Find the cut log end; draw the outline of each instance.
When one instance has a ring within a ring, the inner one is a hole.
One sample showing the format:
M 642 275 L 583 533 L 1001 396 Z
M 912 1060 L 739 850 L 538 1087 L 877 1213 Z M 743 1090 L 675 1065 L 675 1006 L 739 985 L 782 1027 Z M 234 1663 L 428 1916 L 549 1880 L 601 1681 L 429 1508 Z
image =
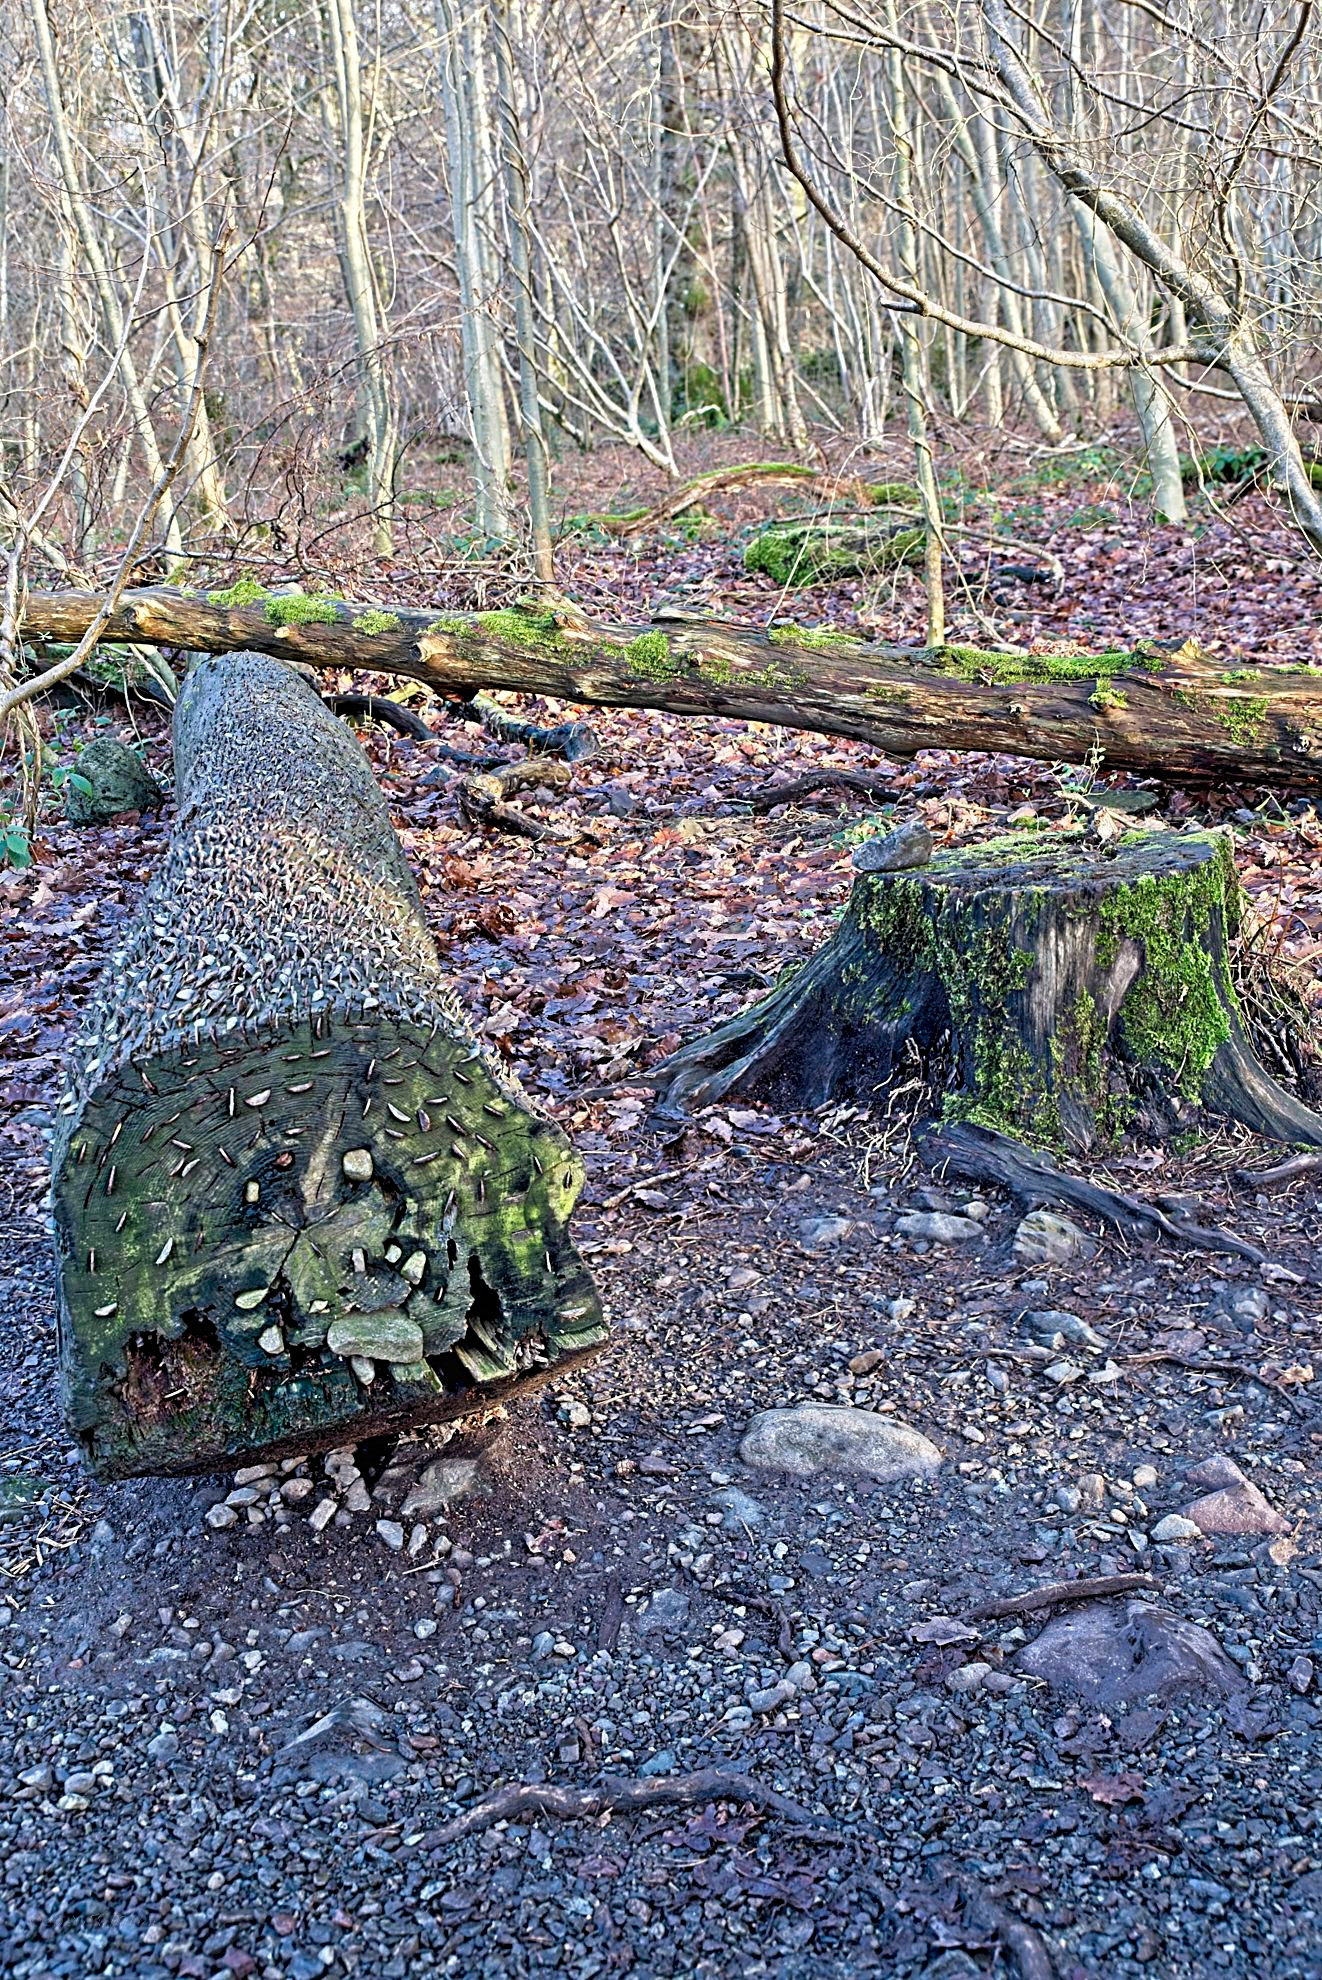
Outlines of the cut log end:
M 560 1129 L 538 1116 L 477 1043 L 448 995 L 412 877 L 363 754 L 307 685 L 278 661 L 243 654 L 195 667 L 181 691 L 173 725 L 180 804 L 169 851 L 89 1011 L 60 1118 L 53 1163 L 63 1385 L 67 1416 L 92 1468 L 103 1476 L 214 1469 L 244 1456 L 314 1449 L 479 1411 L 590 1351 L 605 1337 L 597 1296 L 566 1231 L 582 1172 Z
M 760 1093 L 790 1105 L 818 1106 L 837 1096 L 865 1097 L 888 1085 L 903 1060 L 917 1058 L 948 1119 L 968 1119 L 1034 1143 L 1086 1150 L 1135 1127 L 1161 1138 L 1210 1114 L 1292 1142 L 1322 1145 L 1322 1121 L 1268 1076 L 1253 1056 L 1231 978 L 1227 948 L 1240 906 L 1229 842 L 1214 833 L 1134 833 L 1105 850 L 1076 833 L 1024 833 L 940 854 L 924 870 L 861 875 L 836 937 L 766 1001 L 666 1060 L 654 1075 L 668 1107 Z
M 246 1453 L 351 1441 L 369 1417 L 371 1434 L 466 1413 L 490 1384 L 507 1388 L 597 1344 L 605 1335 L 595 1293 L 565 1229 L 583 1174 L 562 1133 L 514 1104 L 467 1042 L 439 1029 L 336 1017 L 283 1026 L 267 1037 L 121 1066 L 81 1107 L 57 1171 L 56 1214 L 63 1298 L 62 1355 L 72 1423 L 99 1474 L 210 1468 Z

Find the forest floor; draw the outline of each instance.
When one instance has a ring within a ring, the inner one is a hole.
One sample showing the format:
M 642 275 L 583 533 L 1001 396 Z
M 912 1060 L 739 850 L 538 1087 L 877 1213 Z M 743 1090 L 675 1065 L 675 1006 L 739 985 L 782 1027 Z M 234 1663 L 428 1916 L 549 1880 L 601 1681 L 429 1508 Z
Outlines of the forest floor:
M 738 1104 L 658 1125 L 639 1087 L 591 1096 L 746 1002 L 824 939 L 850 890 L 850 844 L 878 815 L 847 794 L 754 814 L 747 800 L 774 779 L 835 764 L 888 780 L 887 818 L 921 815 L 945 843 L 991 835 L 1013 815 L 1063 822 L 1075 809 L 1056 768 L 936 752 L 897 766 L 858 746 L 728 723 L 592 711 L 600 751 L 530 809 L 587 835 L 538 845 L 469 828 L 436 744 L 366 737 L 445 959 L 479 1029 L 576 1140 L 590 1177 L 574 1227 L 604 1292 L 613 1341 L 594 1367 L 517 1406 L 471 1465 L 424 1437 L 328 1479 L 322 1460 L 259 1478 L 90 1483 L 58 1418 L 45 1141 L 79 1007 L 163 849 L 169 813 L 80 831 L 48 818 L 31 868 L 0 876 L 0 1128 L 6 1185 L 0 1207 L 0 1847 L 7 1916 L 0 1970 L 14 1975 L 403 1980 L 403 1975 L 914 1976 L 1322 1977 L 1322 1318 L 1315 1181 L 1264 1190 L 1236 1177 L 1272 1153 L 1237 1133 L 1129 1152 L 1108 1173 L 1135 1193 L 1188 1193 L 1268 1255 L 1267 1267 L 1094 1232 L 1058 1265 L 1028 1265 L 1012 1245 L 1021 1211 L 991 1190 L 973 1207 L 983 1235 L 942 1246 L 897 1229 L 904 1212 L 968 1200 L 916 1164 L 903 1121 L 846 1109 L 796 1117 Z M 1235 657 L 1322 658 L 1317 576 L 1260 496 L 1182 529 L 1143 526 L 1104 460 L 999 474 L 997 500 L 1065 562 L 1064 589 L 993 577 L 991 607 L 1019 640 L 1197 639 Z M 586 604 L 641 619 L 657 600 L 764 621 L 769 612 L 916 635 L 916 586 L 839 584 L 785 600 L 739 567 L 739 531 L 789 503 L 782 490 L 717 497 L 721 530 L 564 550 L 563 579 Z M 1168 821 L 1227 824 L 1268 937 L 1315 987 L 1322 954 L 1322 827 L 1312 803 L 1246 789 L 1159 794 Z M 921 1430 L 944 1454 L 937 1472 L 889 1489 L 856 1477 L 759 1471 L 739 1451 L 755 1411 L 805 1401 L 844 1403 Z M 730 1794 L 570 1820 L 529 1813 L 448 1842 L 437 1831 L 497 1784 L 647 1780 L 658 1793 L 703 1767 L 730 1768 L 793 1800 L 800 1815 Z M 421 532 L 389 575 L 326 572 L 358 597 L 501 603 L 491 572 L 431 566 Z M 1232 1484 L 1240 1532 L 1163 1541 L 1159 1523 L 1207 1489 L 1188 1474 L 1231 1459 L 1261 1495 Z M 565 473 L 574 504 L 605 508 L 662 492 L 618 455 Z M 1031 1605 L 1051 1583 L 1120 1573 L 1150 1576 L 1141 1608 Z M 65 759 L 97 727 L 132 732 L 120 705 L 62 718 L 52 748 Z M 148 760 L 169 776 L 163 721 L 138 715 Z M 1050 1353 L 1023 1313 L 1075 1316 Z M 1092 1622 L 1045 1677 L 1046 1651 L 1080 1613 Z M 735 455 L 727 435 L 695 450 L 695 466 Z

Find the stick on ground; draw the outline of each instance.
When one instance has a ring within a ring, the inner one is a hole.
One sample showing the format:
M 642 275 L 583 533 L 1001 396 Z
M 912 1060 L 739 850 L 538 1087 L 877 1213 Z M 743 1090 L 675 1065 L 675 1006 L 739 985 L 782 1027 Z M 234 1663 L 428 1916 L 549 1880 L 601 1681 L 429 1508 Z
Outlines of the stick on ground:
M 627 1812 L 657 1806 L 691 1806 L 718 1799 L 749 1803 L 814 1831 L 823 1827 L 821 1820 L 797 1803 L 746 1774 L 729 1769 L 711 1768 L 661 1779 L 605 1778 L 599 1786 L 583 1789 L 547 1784 L 514 1783 L 491 1791 L 469 1809 L 424 1837 L 427 1847 L 445 1846 L 502 1822 L 537 1815 L 572 1821 L 590 1819 L 604 1812 Z

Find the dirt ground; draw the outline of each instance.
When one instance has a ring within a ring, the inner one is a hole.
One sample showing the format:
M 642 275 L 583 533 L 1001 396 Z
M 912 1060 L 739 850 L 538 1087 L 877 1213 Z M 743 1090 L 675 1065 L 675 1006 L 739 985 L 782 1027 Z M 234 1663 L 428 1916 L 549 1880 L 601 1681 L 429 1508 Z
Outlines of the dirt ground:
M 480 1030 L 574 1136 L 590 1175 L 574 1228 L 602 1284 L 613 1340 L 595 1368 L 514 1407 L 485 1450 L 431 1439 L 358 1453 L 357 1492 L 321 1462 L 260 1478 L 91 1484 L 58 1418 L 44 1148 L 64 1056 L 89 984 L 162 849 L 168 815 L 80 832 L 51 819 L 32 869 L 0 878 L 3 907 L 0 1565 L 0 1836 L 6 1916 L 0 1970 L 14 1975 L 314 1979 L 314 1975 L 837 1976 L 1322 1976 L 1322 1432 L 1316 1182 L 1262 1189 L 1236 1178 L 1271 1155 L 1239 1134 L 1128 1154 L 1110 1173 L 1126 1190 L 1196 1194 L 1217 1221 L 1263 1248 L 1268 1266 L 1105 1234 L 1049 1267 L 1014 1252 L 1022 1208 L 988 1190 L 971 1207 L 983 1234 L 937 1245 L 896 1228 L 909 1210 L 967 1209 L 970 1194 L 918 1166 L 902 1119 L 723 1106 L 687 1122 L 649 1120 L 644 1091 L 612 1083 L 746 1002 L 825 937 L 850 888 L 849 845 L 876 811 L 841 795 L 753 816 L 749 792 L 794 771 L 836 764 L 888 777 L 894 816 L 920 815 L 948 842 L 1072 813 L 1058 773 L 1004 759 L 929 757 L 903 767 L 846 744 L 643 714 L 593 716 L 601 749 L 539 813 L 592 831 L 565 847 L 474 834 L 434 744 L 368 739 L 447 963 Z M 1311 971 L 1322 931 L 1321 828 L 1311 804 L 1238 791 L 1161 794 L 1170 824 L 1211 820 L 1237 830 L 1241 871 L 1281 952 Z M 940 1449 L 940 1469 L 889 1487 L 826 1470 L 798 1478 L 745 1463 L 739 1447 L 756 1411 L 811 1401 L 850 1405 L 919 1430 Z M 496 1785 L 649 1781 L 658 1795 L 705 1767 L 749 1777 L 795 1809 L 729 1791 L 574 1819 L 529 1812 L 451 1842 L 441 1832 Z M 1142 1611 L 1186 1656 L 1168 1683 L 1117 1595 L 1049 1680 L 1030 1649 L 1081 1609 L 1030 1605 L 1051 1583 L 1114 1574 L 1147 1576 Z M 1237 1535 L 1158 1537 L 1210 1461 L 1232 1459 L 1274 1515 Z M 1168 595 L 1134 626 L 1135 574 L 1098 525 L 1089 616 L 1172 637 L 1188 624 Z M 648 551 L 672 592 L 740 602 L 725 547 L 678 540 Z M 1096 1661 L 1107 1630 L 1155 1689 L 1106 1679 Z M 822 595 L 802 617 L 912 609 Z M 444 1504 L 422 1475 L 439 1458 L 467 1489 Z M 147 757 L 169 767 L 159 719 L 145 715 Z M 1073 1317 L 1062 1346 L 1024 1313 Z M 620 552 L 601 550 L 590 581 L 609 589 Z M 1293 563 L 1278 585 L 1313 595 Z M 92 731 L 78 714 L 56 747 Z

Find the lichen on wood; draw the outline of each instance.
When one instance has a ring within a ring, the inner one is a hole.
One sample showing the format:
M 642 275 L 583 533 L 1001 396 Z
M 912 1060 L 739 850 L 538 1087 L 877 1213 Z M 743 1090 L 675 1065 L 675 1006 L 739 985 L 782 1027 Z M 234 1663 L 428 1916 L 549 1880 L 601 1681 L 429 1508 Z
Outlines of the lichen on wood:
M 604 1336 L 596 1294 L 566 1229 L 583 1174 L 564 1137 L 477 1043 L 445 989 L 411 874 L 365 760 L 352 737 L 284 663 L 245 653 L 197 665 L 183 686 L 174 722 L 179 814 L 170 849 L 92 1009 L 57 1126 L 54 1192 L 65 1410 L 91 1465 L 103 1475 L 212 1468 L 249 1452 L 307 1449 L 462 1413 L 590 1348 Z

